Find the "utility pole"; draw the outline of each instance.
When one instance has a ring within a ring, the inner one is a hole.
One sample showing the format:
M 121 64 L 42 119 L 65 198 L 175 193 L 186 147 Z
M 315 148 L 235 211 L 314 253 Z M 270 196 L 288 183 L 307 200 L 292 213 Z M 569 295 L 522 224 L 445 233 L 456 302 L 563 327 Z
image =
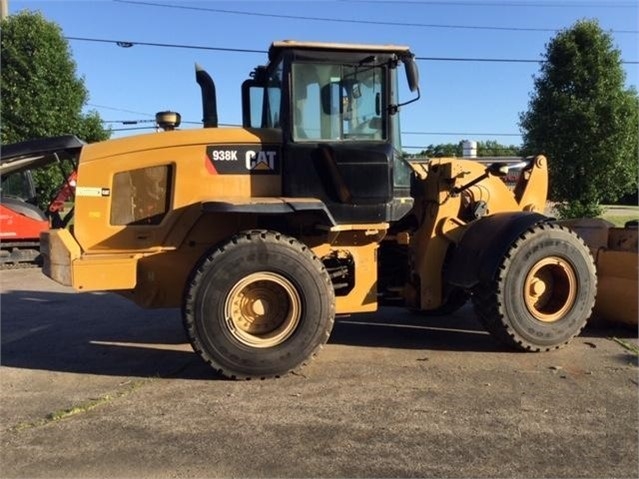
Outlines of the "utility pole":
M 8 15 L 8 8 L 9 0 L 0 0 L 0 19 L 5 19 Z

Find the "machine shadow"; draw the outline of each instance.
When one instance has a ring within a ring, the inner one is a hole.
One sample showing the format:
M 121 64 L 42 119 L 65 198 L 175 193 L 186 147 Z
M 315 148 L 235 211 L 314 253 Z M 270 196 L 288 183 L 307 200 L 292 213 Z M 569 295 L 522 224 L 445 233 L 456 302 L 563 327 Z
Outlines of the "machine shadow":
M 192 351 L 182 327 L 179 310 L 146 310 L 138 307 L 126 299 L 112 293 L 71 293 L 28 291 L 3 291 L 1 296 L 2 318 L 0 327 L 2 348 L 1 365 L 17 368 L 113 376 L 177 378 L 199 380 L 222 379 Z M 439 317 L 424 317 L 401 308 L 381 308 L 378 312 L 347 317 L 337 318 L 329 343 L 354 346 L 408 349 L 489 352 L 508 352 L 488 335 L 474 318 L 470 307 L 466 306 L 456 314 Z M 588 329 L 585 335 L 611 336 L 610 330 Z M 619 337 L 632 337 L 633 333 L 627 330 L 615 331 Z
M 397 307 L 380 308 L 377 312 L 347 317 L 337 318 L 329 343 L 358 346 L 396 348 L 406 349 L 487 352 L 503 352 L 507 351 L 486 332 L 473 316 L 472 308 L 467 305 L 457 312 L 446 316 L 426 316 Z
M 470 302 L 458 311 L 450 315 L 434 316 L 426 316 L 399 307 L 380 308 L 379 312 L 337 318 L 329 343 L 358 346 L 451 351 L 494 352 L 514 353 L 513 350 L 500 344 L 487 333 L 475 316 L 472 306 Z M 579 337 L 585 340 L 589 338 L 637 338 L 637 330 L 633 326 L 609 323 L 594 317 L 582 331 Z
M 25 291 L 2 292 L 2 307 L 1 337 L 2 349 L 2 366 L 51 371 L 117 376 L 182 378 L 211 380 L 221 378 L 193 352 L 182 327 L 179 310 L 143 310 L 126 299 L 112 293 L 60 293 Z

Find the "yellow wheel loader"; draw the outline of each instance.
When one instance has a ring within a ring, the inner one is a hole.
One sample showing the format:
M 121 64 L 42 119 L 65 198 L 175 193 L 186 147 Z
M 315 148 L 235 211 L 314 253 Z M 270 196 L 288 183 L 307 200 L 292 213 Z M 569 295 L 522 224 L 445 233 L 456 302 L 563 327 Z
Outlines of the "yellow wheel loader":
M 195 351 L 220 374 L 233 378 L 263 378 L 281 376 L 306 364 L 328 340 L 336 315 L 375 311 L 379 305 L 402 305 L 422 312 L 450 312 L 470 298 L 483 325 L 499 340 L 516 350 L 547 351 L 564 345 L 583 328 L 594 304 L 596 281 L 593 259 L 583 241 L 574 233 L 543 215 L 547 190 L 547 160 L 541 156 L 521 160 L 522 174 L 513 192 L 501 181 L 508 167 L 452 158 L 410 161 L 401 153 L 399 109 L 419 98 L 418 75 L 412 52 L 404 46 L 319 43 L 283 41 L 271 44 L 266 65 L 257 67 L 242 85 L 243 128 L 218 128 L 215 87 L 210 76 L 196 65 L 196 78 L 202 89 L 203 129 L 167 131 L 78 146 L 72 137 L 66 146 L 79 157 L 74 226 L 43 234 L 44 273 L 56 281 L 82 291 L 114 290 L 147 308 L 181 307 L 185 329 Z M 412 98 L 400 103 L 398 71 L 403 68 Z M 25 146 L 25 155 L 56 155 L 41 143 L 38 152 Z

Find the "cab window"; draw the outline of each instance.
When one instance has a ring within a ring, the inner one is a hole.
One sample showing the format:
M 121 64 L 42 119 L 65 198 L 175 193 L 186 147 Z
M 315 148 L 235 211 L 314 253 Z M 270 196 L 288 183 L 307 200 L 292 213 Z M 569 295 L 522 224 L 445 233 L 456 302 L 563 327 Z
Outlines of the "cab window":
M 0 191 L 2 196 L 9 196 L 19 198 L 26 201 L 34 198 L 35 194 L 32 184 L 29 180 L 29 173 L 25 170 L 20 172 L 12 173 L 2 176 L 1 187 Z
M 360 66 L 302 63 L 296 63 L 292 65 L 293 120 L 293 139 L 297 141 L 385 140 L 387 135 L 382 113 L 384 109 L 384 69 L 378 66 Z

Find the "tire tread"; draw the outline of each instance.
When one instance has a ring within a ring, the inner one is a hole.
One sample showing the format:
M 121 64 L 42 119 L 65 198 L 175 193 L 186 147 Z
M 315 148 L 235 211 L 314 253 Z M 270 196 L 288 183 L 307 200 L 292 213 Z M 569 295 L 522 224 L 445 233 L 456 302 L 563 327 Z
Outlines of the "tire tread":
M 184 296 L 182 317 L 185 330 L 194 351 L 217 373 L 229 379 L 240 380 L 258 379 L 256 376 L 237 374 L 230 371 L 218 363 L 204 351 L 197 336 L 196 331 L 194 308 L 194 293 L 203 281 L 204 274 L 216 259 L 233 248 L 252 243 L 258 238 L 267 243 L 284 243 L 312 261 L 326 286 L 329 294 L 333 295 L 332 283 L 324 265 L 318 257 L 302 243 L 296 239 L 271 230 L 249 230 L 235 235 L 225 243 L 209 251 L 192 274 L 187 284 Z M 282 374 L 260 375 L 259 379 L 279 378 L 284 375 L 298 371 L 308 365 L 316 357 L 328 340 L 334 323 L 335 313 L 334 297 L 330 299 L 329 326 L 324 333 L 324 337 L 307 358 L 298 366 Z
M 558 344 L 547 346 L 533 344 L 521 337 L 509 323 L 502 299 L 504 282 L 517 251 L 533 236 L 542 231 L 563 231 L 569 234 L 572 240 L 578 243 L 584 251 L 588 252 L 588 263 L 594 288 L 596 291 L 596 277 L 594 263 L 587 246 L 582 239 L 566 227 L 553 223 L 540 223 L 527 229 L 515 240 L 505 255 L 496 275 L 492 281 L 478 285 L 473 289 L 472 298 L 475 312 L 480 322 L 493 337 L 503 344 L 516 350 L 532 352 L 550 351 L 564 347 L 571 339 L 579 334 L 587 324 L 585 320 L 568 340 Z M 590 317 L 594 303 L 594 297 L 587 312 L 586 318 Z

